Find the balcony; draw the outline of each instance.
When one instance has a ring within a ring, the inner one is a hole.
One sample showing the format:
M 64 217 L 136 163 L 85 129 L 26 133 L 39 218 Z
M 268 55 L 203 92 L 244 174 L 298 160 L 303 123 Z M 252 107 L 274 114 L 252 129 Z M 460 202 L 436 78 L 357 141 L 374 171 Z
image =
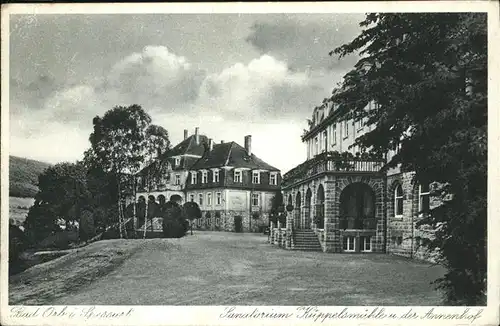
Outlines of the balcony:
M 309 160 L 303 163 L 291 170 L 283 176 L 282 186 L 285 187 L 292 185 L 303 180 L 308 179 L 323 173 L 344 173 L 348 172 L 375 173 L 379 172 L 385 163 L 382 159 L 371 157 L 369 155 L 355 156 L 347 152 L 341 154 L 337 152 L 329 152 L 320 154 Z

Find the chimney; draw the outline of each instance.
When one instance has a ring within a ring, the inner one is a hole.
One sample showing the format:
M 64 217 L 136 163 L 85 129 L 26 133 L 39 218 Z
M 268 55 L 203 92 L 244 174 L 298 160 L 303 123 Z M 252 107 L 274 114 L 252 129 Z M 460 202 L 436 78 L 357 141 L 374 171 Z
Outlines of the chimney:
M 251 135 L 248 135 L 244 137 L 244 141 L 245 149 L 246 150 L 248 155 L 251 156 L 252 152 L 251 154 Z
M 212 151 L 213 149 L 213 140 L 211 139 L 210 138 L 208 143 L 209 147 L 209 151 Z
M 195 130 L 195 141 L 196 145 L 199 145 L 199 127 L 196 127 Z
M 186 129 L 184 129 L 184 140 L 188 138 L 188 130 Z
M 224 144 L 224 142 L 225 141 L 221 140 L 220 144 Z

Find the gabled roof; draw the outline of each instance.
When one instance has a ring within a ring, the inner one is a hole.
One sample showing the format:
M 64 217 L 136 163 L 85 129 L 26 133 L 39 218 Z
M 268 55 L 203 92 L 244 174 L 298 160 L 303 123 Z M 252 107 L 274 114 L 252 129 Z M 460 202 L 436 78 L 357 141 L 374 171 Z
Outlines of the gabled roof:
M 196 144 L 196 139 L 195 135 L 191 135 L 171 149 L 162 154 L 159 159 L 163 161 L 169 162 L 173 170 L 186 169 L 195 163 L 205 152 L 208 147 L 208 137 L 204 135 L 199 135 L 199 144 Z M 181 166 L 174 166 L 174 156 L 181 156 L 183 155 L 195 155 L 199 157 L 184 156 L 181 160 Z M 144 167 L 142 168 L 138 174 L 143 174 L 147 173 L 148 169 L 152 167 L 150 162 Z
M 218 167 L 229 166 L 237 168 L 241 168 L 260 169 L 274 171 L 278 171 L 280 170 L 268 164 L 253 154 L 249 157 L 245 148 L 234 142 L 227 142 L 229 143 L 216 144 L 211 151 L 197 161 L 191 168 L 192 170 L 206 169 Z
M 205 146 L 208 145 L 208 137 L 204 135 L 199 135 L 199 144 L 196 144 L 196 140 L 195 135 L 192 135 L 187 138 L 178 144 L 173 148 L 165 153 L 162 157 L 169 157 L 181 155 L 195 155 L 202 156 L 205 150 Z

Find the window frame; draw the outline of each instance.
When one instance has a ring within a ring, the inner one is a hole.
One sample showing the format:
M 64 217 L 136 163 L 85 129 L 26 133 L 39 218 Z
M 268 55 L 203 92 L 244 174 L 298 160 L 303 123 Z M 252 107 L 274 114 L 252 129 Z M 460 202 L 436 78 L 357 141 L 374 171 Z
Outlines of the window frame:
M 242 171 L 240 170 L 234 170 L 233 177 L 233 182 L 236 183 L 242 183 Z M 238 179 L 237 177 L 238 175 Z
M 343 128 L 343 138 L 345 139 L 349 137 L 349 125 L 348 120 L 344 120 L 343 125 L 344 123 Z
M 260 184 L 260 173 L 261 175 L 260 171 L 252 171 L 252 184 Z
M 372 252 L 372 237 L 370 236 L 363 236 L 362 235 L 361 240 L 362 238 L 361 243 L 360 251 L 363 252 Z M 369 248 L 367 250 L 367 243 Z M 368 239 L 369 241 L 367 242 L 366 240 Z
M 181 158 L 177 157 L 174 159 L 174 163 L 175 167 L 178 167 L 180 164 L 180 159 Z
M 404 210 L 404 194 L 403 189 L 401 184 L 397 184 L 395 188 L 394 189 L 394 203 L 393 201 L 394 207 L 394 218 L 397 219 L 401 219 L 403 218 Z M 398 210 L 399 204 L 398 206 L 398 201 L 400 201 L 401 207 L 401 214 L 398 214 Z M 398 192 L 398 188 L 399 189 L 401 190 L 401 194 L 399 196 Z
M 213 178 L 212 178 L 214 183 L 216 183 L 220 182 L 220 176 L 219 172 L 221 171 L 217 170 L 213 170 Z
M 192 172 L 194 171 L 192 171 L 191 174 L 191 184 L 196 185 L 197 183 L 197 173 L 198 175 L 197 171 Z
M 210 192 L 206 194 L 206 198 L 207 206 L 211 206 L 212 204 L 212 193 Z
M 203 204 L 203 193 L 199 193 L 198 197 L 198 201 L 199 201 L 198 203 L 201 207 Z
M 357 121 L 356 131 L 359 133 L 363 131 L 364 127 L 364 118 L 362 118 Z
M 216 205 L 222 205 L 222 193 L 220 192 L 216 192 L 215 206 Z
M 181 181 L 180 174 L 175 174 L 175 185 L 180 185 L 181 183 Z
M 208 183 L 208 171 L 202 171 L 201 182 L 203 184 Z
M 192 202 L 196 202 L 194 201 L 195 195 L 194 194 L 190 194 L 190 201 Z
M 272 172 L 270 173 L 269 184 L 272 185 L 277 185 L 278 177 L 277 179 L 277 174 L 276 172 Z
M 431 209 L 430 208 L 430 185 L 427 186 L 428 188 L 427 192 L 422 192 L 422 184 L 419 184 L 418 191 L 418 212 L 419 216 L 424 216 L 425 212 L 424 214 L 422 207 L 423 205 L 422 198 L 425 196 L 429 197 L 428 198 L 428 206 L 427 210 Z
M 333 124 L 332 131 L 332 146 L 336 145 L 337 143 L 337 131 L 336 124 Z
M 321 137 L 323 141 L 323 143 L 321 147 L 322 147 L 322 152 L 326 152 L 327 150 L 327 141 L 328 133 L 326 129 L 322 132 L 322 137 Z
M 252 206 L 259 206 L 260 204 L 260 198 L 259 193 L 252 193 Z
M 356 244 L 356 237 L 354 236 L 344 236 L 343 239 L 343 251 L 348 252 L 355 252 Z M 352 239 L 352 249 L 349 249 L 350 245 L 351 244 L 350 239 Z M 344 240 L 348 240 L 345 243 L 348 246 L 344 247 L 344 241 Z

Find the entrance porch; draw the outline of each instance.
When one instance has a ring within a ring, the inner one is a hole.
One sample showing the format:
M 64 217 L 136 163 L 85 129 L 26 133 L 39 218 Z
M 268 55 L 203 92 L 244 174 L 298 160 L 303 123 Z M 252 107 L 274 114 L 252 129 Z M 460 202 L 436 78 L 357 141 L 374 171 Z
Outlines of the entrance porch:
M 310 177 L 292 181 L 283 188 L 286 204 L 293 205 L 294 210 L 287 213 L 286 231 L 283 237 L 290 240 L 284 245 L 292 250 L 296 243 L 304 241 L 297 238 L 307 233 L 306 230 L 311 230 L 317 237 L 324 252 L 343 252 L 350 253 L 385 252 L 386 222 L 384 217 L 385 205 L 384 197 L 386 184 L 384 175 L 378 172 L 376 168 L 366 171 L 322 171 Z M 368 166 L 375 167 L 374 163 Z

